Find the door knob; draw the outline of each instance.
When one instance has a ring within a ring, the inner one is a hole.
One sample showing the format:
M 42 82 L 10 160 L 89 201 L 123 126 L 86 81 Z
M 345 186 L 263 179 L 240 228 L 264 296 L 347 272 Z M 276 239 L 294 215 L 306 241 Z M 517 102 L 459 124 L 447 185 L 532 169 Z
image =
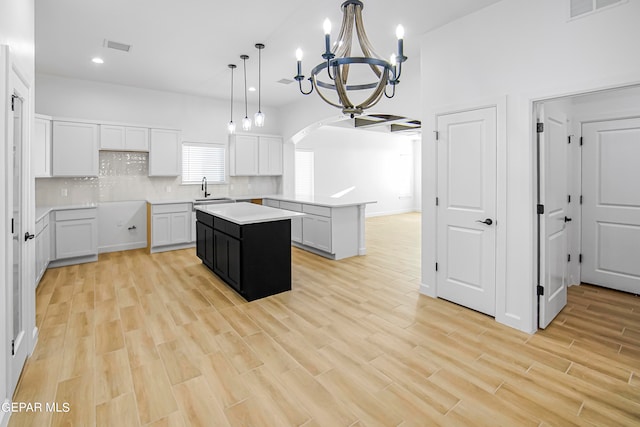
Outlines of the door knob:
M 28 233 L 30 232 L 26 232 L 24 237 L 25 241 L 25 242 L 34 238 L 36 236 L 33 234 Z
M 570 218 L 566 216 L 564 218 L 564 222 L 566 223 L 572 221 L 572 218 Z
M 489 218 L 485 219 L 484 221 L 480 220 L 476 220 L 476 222 L 483 223 L 487 225 L 491 225 L 493 224 L 493 220 Z

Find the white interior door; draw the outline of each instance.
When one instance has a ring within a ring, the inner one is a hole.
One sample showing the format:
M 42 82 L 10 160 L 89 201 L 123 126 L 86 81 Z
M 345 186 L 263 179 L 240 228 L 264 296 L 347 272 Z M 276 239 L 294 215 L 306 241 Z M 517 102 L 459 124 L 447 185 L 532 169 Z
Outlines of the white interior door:
M 539 238 L 540 257 L 539 262 L 540 276 L 539 281 L 542 291 L 539 297 L 539 327 L 546 328 L 567 303 L 568 268 L 568 220 L 568 148 L 567 116 L 563 113 L 545 104 L 541 120 L 544 125 L 544 131 L 538 134 L 539 140 L 539 204 L 544 205 L 544 212 L 540 215 Z
M 437 120 L 438 140 L 438 203 L 437 226 L 437 296 L 490 315 L 495 315 L 496 208 L 496 108 L 492 107 L 438 116 Z
M 636 118 L 583 124 L 582 169 L 583 194 L 582 217 L 582 257 L 581 281 L 633 293 L 640 295 L 640 119 Z

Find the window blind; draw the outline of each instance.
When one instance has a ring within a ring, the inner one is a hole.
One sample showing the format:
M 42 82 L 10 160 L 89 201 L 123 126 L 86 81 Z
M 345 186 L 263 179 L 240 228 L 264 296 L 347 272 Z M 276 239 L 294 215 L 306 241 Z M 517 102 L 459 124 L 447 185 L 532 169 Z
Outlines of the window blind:
M 225 162 L 226 156 L 225 144 L 200 143 L 183 142 L 182 147 L 182 180 L 183 184 L 196 183 L 200 183 L 205 176 L 209 183 L 221 183 L 225 182 L 226 176 Z
M 296 150 L 295 155 L 295 194 L 313 196 L 314 192 L 314 153 L 311 151 Z

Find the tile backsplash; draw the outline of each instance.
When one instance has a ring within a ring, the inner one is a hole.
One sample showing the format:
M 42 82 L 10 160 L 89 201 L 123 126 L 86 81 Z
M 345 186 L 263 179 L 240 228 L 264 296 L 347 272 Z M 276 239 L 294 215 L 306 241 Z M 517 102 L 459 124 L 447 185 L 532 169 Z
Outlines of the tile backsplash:
M 202 197 L 201 185 L 182 185 L 180 177 L 148 177 L 148 153 L 99 151 L 99 177 L 59 178 L 36 178 L 36 206 L 64 206 L 116 201 L 143 200 L 181 200 Z M 208 184 L 208 191 L 214 196 L 232 196 L 271 194 L 280 192 L 281 177 L 229 177 L 228 184 Z

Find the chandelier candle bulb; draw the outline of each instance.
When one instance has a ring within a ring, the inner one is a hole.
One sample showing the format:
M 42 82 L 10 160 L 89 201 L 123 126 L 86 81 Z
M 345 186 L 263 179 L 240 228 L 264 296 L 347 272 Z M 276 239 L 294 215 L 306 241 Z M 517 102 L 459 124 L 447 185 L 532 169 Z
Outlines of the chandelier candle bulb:
M 402 25 L 398 25 L 396 29 L 396 34 L 398 41 L 398 53 L 397 57 L 398 62 L 405 62 L 403 61 L 407 59 L 405 58 L 403 52 L 403 43 L 404 35 L 405 31 L 403 26 Z
M 331 59 L 333 55 L 331 54 L 330 43 L 331 24 L 330 20 L 327 18 L 324 20 L 323 27 L 325 35 L 325 52 L 326 58 L 324 59 Z
M 301 76 L 301 62 L 303 58 L 303 52 L 299 47 L 296 51 L 297 67 L 297 76 Z

